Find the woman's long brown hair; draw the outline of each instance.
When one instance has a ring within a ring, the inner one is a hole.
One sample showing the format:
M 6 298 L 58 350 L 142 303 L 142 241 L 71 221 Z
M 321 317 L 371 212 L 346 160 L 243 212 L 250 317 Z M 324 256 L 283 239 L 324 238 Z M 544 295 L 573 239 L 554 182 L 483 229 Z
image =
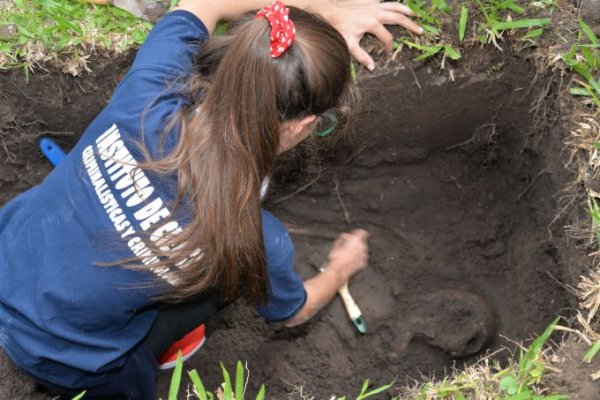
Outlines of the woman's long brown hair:
M 242 294 L 252 305 L 266 302 L 268 285 L 260 210 L 261 181 L 272 173 L 279 148 L 282 122 L 310 115 L 320 115 L 329 110 L 346 108 L 349 97 L 350 71 L 350 55 L 344 40 L 334 28 L 317 16 L 290 6 L 290 17 L 296 26 L 297 34 L 294 44 L 279 58 L 271 58 L 269 50 L 271 27 L 266 19 L 249 16 L 238 23 L 224 36 L 211 37 L 201 44 L 192 74 L 187 80 L 183 94 L 191 104 L 178 113 L 165 132 L 170 132 L 172 127 L 179 127 L 179 139 L 172 151 L 159 159 L 146 161 L 142 167 L 158 174 L 177 176 L 177 195 L 173 205 L 178 211 L 189 210 L 189 221 L 180 233 L 163 237 L 154 250 L 161 260 L 151 268 L 168 268 L 178 281 L 159 299 L 178 301 L 215 286 L 223 299 L 231 300 Z

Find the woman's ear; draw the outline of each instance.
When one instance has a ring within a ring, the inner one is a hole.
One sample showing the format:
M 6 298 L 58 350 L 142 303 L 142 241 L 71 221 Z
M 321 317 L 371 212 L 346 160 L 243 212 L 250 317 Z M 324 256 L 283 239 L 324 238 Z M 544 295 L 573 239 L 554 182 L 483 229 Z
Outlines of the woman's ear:
M 314 127 L 313 126 L 316 119 L 316 115 L 310 115 L 308 116 L 286 121 L 282 123 L 282 128 L 280 142 L 280 147 L 279 151 L 280 153 L 288 150 L 294 147 L 310 135 Z
M 294 136 L 302 135 L 316 119 L 316 115 L 310 115 L 305 117 L 291 120 L 287 121 L 283 123 L 283 129 L 289 131 L 288 133 Z

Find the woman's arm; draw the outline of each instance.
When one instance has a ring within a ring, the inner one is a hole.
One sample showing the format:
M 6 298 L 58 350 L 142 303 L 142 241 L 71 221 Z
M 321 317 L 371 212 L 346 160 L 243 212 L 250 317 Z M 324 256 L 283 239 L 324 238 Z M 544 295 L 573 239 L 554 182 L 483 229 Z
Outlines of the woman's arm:
M 391 52 L 393 37 L 384 25 L 398 25 L 418 34 L 423 33 L 422 29 L 408 17 L 414 15 L 408 7 L 398 2 L 385 2 L 381 3 L 377 0 L 287 0 L 286 4 L 311 11 L 320 15 L 335 27 L 345 39 L 351 52 L 357 60 L 372 70 L 374 66 L 374 62 L 367 52 L 360 47 L 359 42 L 365 33 L 371 33 L 384 43 L 388 52 Z M 203 21 L 210 33 L 214 31 L 218 22 L 222 20 L 235 20 L 250 10 L 259 9 L 269 4 L 271 1 L 259 0 L 181 0 L 177 9 L 190 11 Z
M 335 242 L 329 254 L 329 261 L 326 268 L 320 273 L 314 277 L 305 281 L 304 286 L 307 293 L 306 303 L 293 318 L 286 322 L 286 326 L 291 327 L 302 324 L 310 319 L 321 309 L 330 302 L 340 288 L 347 283 L 351 276 L 363 269 L 366 268 L 368 261 L 368 244 L 367 246 L 368 233 L 364 230 L 359 229 L 352 232 L 342 234 Z

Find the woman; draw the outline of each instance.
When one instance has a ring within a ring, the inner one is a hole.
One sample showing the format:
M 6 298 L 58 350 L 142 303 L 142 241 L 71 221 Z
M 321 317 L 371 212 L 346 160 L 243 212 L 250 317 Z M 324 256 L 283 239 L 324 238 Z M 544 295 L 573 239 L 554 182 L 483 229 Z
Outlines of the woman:
M 349 49 L 371 69 L 372 61 L 357 44 L 362 34 L 370 30 L 391 48 L 391 38 L 382 23 L 398 23 L 417 32 L 419 28 L 404 16 L 411 13 L 402 5 L 369 1 L 325 2 L 314 0 L 289 2 L 316 11 L 324 18 L 278 2 L 242 20 L 224 37 L 206 38 L 220 20 L 236 20 L 249 10 L 265 5 L 260 1 L 184 0 L 154 28 L 107 107 L 92 122 L 68 157 L 39 185 L 15 198 L 0 211 L 0 345 L 19 368 L 42 384 L 68 395 L 87 389 L 89 398 L 114 398 L 117 394 L 134 399 L 155 399 L 157 362 L 169 365 L 173 341 L 192 335 L 199 345 L 203 338 L 203 323 L 223 305 L 244 296 L 266 320 L 293 326 L 303 323 L 324 306 L 350 277 L 367 265 L 367 232 L 359 230 L 344 234 L 333 244 L 326 271 L 303 283 L 293 271 L 293 247 L 284 227 L 270 213 L 260 208 L 261 190 L 274 168 L 276 155 L 296 145 L 350 106 Z

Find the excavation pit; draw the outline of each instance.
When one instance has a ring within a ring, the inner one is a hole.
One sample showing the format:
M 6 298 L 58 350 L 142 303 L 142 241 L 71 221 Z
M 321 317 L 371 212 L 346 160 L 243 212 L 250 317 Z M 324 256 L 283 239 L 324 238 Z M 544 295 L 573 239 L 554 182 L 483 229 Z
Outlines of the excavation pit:
M 415 71 L 401 68 L 360 81 L 366 101 L 352 141 L 337 144 L 319 167 L 292 157 L 282 168 L 269 201 L 271 210 L 288 226 L 296 247 L 297 269 L 307 279 L 325 260 L 333 233 L 359 227 L 370 230 L 371 259 L 369 268 L 351 280 L 350 291 L 362 310 L 369 331 L 362 337 L 351 324 L 339 299 L 306 326 L 290 330 L 265 324 L 258 318 L 232 307 L 209 326 L 213 330 L 204 356 L 191 363 L 217 382 L 220 371 L 205 367 L 205 360 L 222 360 L 231 366 L 237 359 L 250 360 L 248 366 L 255 384 L 264 383 L 275 393 L 289 393 L 302 387 L 303 392 L 327 399 L 332 394 L 348 394 L 351 387 L 359 388 L 365 378 L 382 385 L 396 379 L 400 385 L 423 375 L 441 376 L 450 369 L 474 362 L 477 356 L 504 346 L 515 347 L 509 340 L 527 339 L 542 331 L 561 310 L 573 305 L 559 283 L 562 273 L 556 235 L 551 240 L 552 222 L 557 210 L 555 196 L 566 184 L 559 159 L 560 143 L 549 136 L 530 107 L 541 93 L 533 82 L 534 72 L 530 63 L 514 60 L 504 65 L 501 72 L 486 74 L 486 66 L 500 64 L 502 60 L 482 60 L 480 71 L 472 70 L 450 83 L 448 73 L 425 67 Z
M 301 158 L 289 157 L 279 170 L 266 204 L 288 227 L 296 248 L 297 271 L 306 279 L 325 261 L 333 235 L 359 226 L 370 231 L 370 267 L 351 280 L 350 291 L 360 307 L 369 329 L 366 335 L 360 335 L 349 320 L 339 298 L 306 325 L 292 329 L 266 324 L 247 306 L 236 302 L 208 324 L 209 337 L 203 350 L 185 364 L 187 369 L 196 368 L 208 387 L 217 387 L 222 381 L 219 360 L 231 368 L 237 360 L 247 360 L 250 373 L 249 390 L 255 392 L 262 383 L 275 400 L 300 389 L 320 400 L 335 394 L 355 395 L 366 377 L 376 386 L 395 380 L 399 386 L 425 375 L 441 376 L 451 368 L 475 362 L 478 356 L 541 332 L 559 313 L 575 303 L 561 286 L 562 228 L 552 224 L 557 208 L 555 196 L 568 182 L 559 159 L 561 139 L 549 134 L 543 118 L 532 108 L 546 84 L 534 79 L 533 65 L 521 59 L 475 53 L 468 64 L 453 74 L 426 66 L 412 70 L 408 60 L 397 61 L 376 75 L 360 74 L 360 83 L 365 101 L 352 140 L 343 140 L 332 146 L 318 167 Z M 0 105 L 4 161 L 1 167 L 1 204 L 40 181 L 52 168 L 37 150 L 37 139 L 42 131 L 68 149 L 110 96 L 117 77 L 127 69 L 130 59 L 113 62 L 98 62 L 93 75 L 80 78 L 35 74 L 26 86 L 17 72 L 6 76 L 0 83 L 3 93 L 14 95 Z M 5 393 L 23 398 L 52 398 L 21 382 L 4 362 L 1 373 L 3 380 Z M 159 380 L 160 394 L 166 398 L 171 372 L 162 372 Z

